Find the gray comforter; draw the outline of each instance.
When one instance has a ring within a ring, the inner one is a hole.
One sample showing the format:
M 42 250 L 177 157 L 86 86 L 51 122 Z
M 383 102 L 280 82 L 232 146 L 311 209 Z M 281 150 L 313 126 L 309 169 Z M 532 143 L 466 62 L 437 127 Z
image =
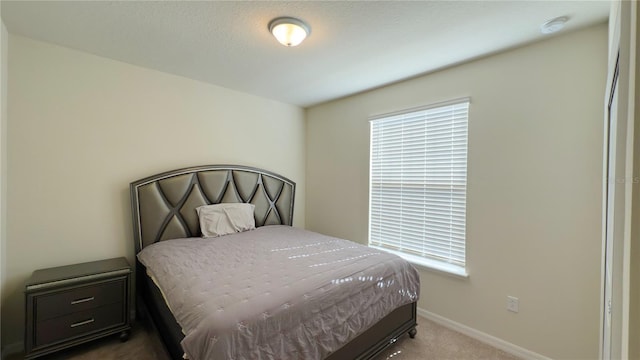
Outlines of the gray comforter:
M 397 307 L 416 301 L 419 293 L 419 278 L 415 269 L 399 257 L 345 240 L 334 238 L 287 226 L 266 226 L 251 231 L 209 239 L 193 238 L 163 241 L 147 247 L 137 256 L 158 286 L 185 335 L 181 345 L 189 359 L 322 359 L 370 327 Z

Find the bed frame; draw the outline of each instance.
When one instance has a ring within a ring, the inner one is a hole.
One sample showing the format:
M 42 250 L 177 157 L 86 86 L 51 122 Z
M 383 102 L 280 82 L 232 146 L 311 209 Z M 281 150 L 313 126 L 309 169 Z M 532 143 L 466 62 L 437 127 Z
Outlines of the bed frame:
M 250 167 L 231 165 L 210 165 L 173 170 L 141 179 L 130 184 L 135 248 L 136 254 L 145 247 L 156 242 L 170 239 L 201 236 L 195 208 L 203 205 L 234 202 L 251 203 L 255 205 L 256 227 L 267 225 L 292 225 L 295 193 L 295 182 L 272 172 Z M 391 345 L 404 333 L 408 333 L 412 339 L 416 334 L 416 302 L 398 308 L 360 335 L 329 356 L 326 360 L 358 360 L 371 359 Z M 159 290 L 147 275 L 143 265 L 136 260 L 136 296 L 138 317 L 148 317 L 159 333 L 172 359 L 182 359 L 183 352 L 180 343 L 184 336 L 180 328 L 163 299 Z

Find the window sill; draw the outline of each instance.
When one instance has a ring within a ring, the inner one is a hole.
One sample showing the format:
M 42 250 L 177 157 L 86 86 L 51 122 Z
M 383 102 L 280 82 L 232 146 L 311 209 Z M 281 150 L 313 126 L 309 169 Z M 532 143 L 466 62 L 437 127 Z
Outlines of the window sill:
M 435 271 L 462 278 L 468 278 L 469 276 L 465 267 L 425 258 L 419 256 L 402 253 L 402 252 L 374 246 L 370 245 L 371 248 L 373 248 L 391 253 L 401 257 L 414 265 L 418 266 L 420 268 L 431 271 Z

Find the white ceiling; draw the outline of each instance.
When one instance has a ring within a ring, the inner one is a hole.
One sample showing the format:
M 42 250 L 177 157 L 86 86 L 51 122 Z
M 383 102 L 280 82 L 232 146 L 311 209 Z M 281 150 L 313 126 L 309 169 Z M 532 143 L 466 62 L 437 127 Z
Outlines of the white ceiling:
M 538 29 L 544 21 L 560 16 L 569 16 L 565 32 L 607 20 L 610 1 L 334 1 L 13 1 L 1 0 L 2 16 L 9 32 L 149 68 L 304 107 L 363 91 L 544 38 Z M 312 28 L 311 36 L 298 47 L 288 48 L 278 44 L 266 28 L 269 21 L 278 16 L 293 16 L 305 20 Z

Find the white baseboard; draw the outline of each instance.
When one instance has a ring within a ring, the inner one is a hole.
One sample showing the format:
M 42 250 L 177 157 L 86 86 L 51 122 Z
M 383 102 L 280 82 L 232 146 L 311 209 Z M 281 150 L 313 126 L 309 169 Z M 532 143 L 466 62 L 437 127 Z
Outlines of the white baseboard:
M 0 356 L 2 360 L 9 356 L 15 354 L 20 353 L 24 350 L 24 346 L 23 342 L 19 342 L 17 343 L 7 344 L 6 346 L 2 348 Z
M 417 311 L 418 315 L 422 316 L 441 325 L 475 339 L 523 359 L 532 360 L 551 360 L 551 359 L 542 355 L 518 346 L 501 339 L 472 328 L 436 314 L 420 308 L 418 308 Z

